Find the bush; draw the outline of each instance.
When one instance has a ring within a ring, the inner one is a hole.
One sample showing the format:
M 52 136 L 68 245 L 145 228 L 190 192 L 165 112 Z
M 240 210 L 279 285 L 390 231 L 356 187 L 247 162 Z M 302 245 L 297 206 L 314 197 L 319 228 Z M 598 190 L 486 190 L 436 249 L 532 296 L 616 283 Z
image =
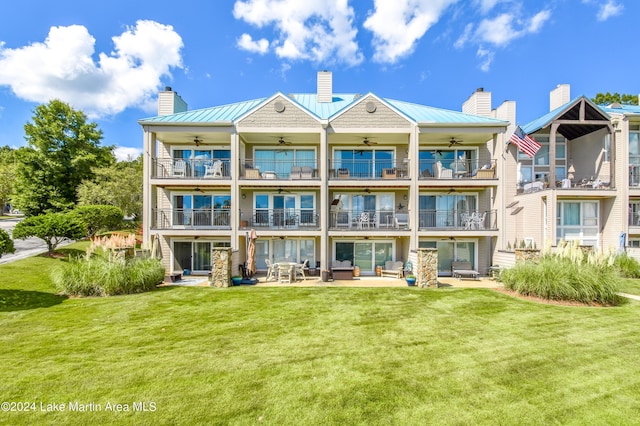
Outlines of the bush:
M 87 232 L 83 222 L 76 215 L 69 213 L 50 213 L 42 215 L 29 217 L 18 223 L 12 231 L 13 238 L 22 239 L 30 237 L 36 237 L 45 241 L 47 245 L 49 254 L 51 254 L 60 243 L 65 240 L 75 240 L 83 238 Z
M 10 254 L 15 252 L 15 249 L 13 241 L 10 237 L 8 233 L 2 229 L 0 229 L 0 259 L 3 254 Z
M 615 258 L 614 265 L 618 272 L 622 277 L 629 278 L 640 278 L 640 263 L 635 259 L 629 256 L 625 253 L 619 255 Z
M 102 256 L 93 256 L 70 260 L 68 265 L 54 271 L 52 275 L 52 279 L 58 290 L 65 294 L 81 296 L 100 296 L 138 293 L 153 290 L 155 286 L 163 281 L 165 269 L 158 259 L 137 259 L 110 261 Z
M 622 279 L 617 273 L 615 268 L 602 263 L 576 262 L 569 258 L 556 256 L 543 256 L 538 263 L 528 262 L 519 263 L 514 267 L 502 271 L 501 278 L 506 288 L 513 290 L 521 294 L 539 297 L 551 300 L 575 301 L 588 304 L 595 303 L 610 305 L 619 305 L 624 299 L 616 294 L 622 283 Z
M 90 238 L 94 236 L 101 231 L 108 231 L 120 229 L 122 227 L 124 215 L 122 210 L 120 208 L 110 205 L 87 205 L 75 208 L 73 211 L 85 225 L 87 229 L 87 236 Z

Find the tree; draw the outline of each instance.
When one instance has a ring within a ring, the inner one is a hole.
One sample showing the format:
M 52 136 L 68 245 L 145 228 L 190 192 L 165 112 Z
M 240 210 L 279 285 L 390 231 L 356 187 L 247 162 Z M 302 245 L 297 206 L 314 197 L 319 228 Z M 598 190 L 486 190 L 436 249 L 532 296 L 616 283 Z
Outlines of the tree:
M 0 259 L 3 254 L 7 254 L 14 253 L 15 249 L 14 244 L 8 233 L 2 229 L 0 229 Z
M 111 205 L 120 208 L 126 216 L 140 217 L 142 212 L 143 168 L 142 155 L 135 160 L 118 162 L 108 167 L 94 169 L 95 177 L 91 180 L 84 180 L 78 189 L 78 200 L 80 205 Z
M 613 103 L 617 103 L 625 105 L 638 105 L 638 96 L 631 94 L 624 94 L 605 92 L 607 93 L 597 93 L 595 97 L 591 99 L 595 104 L 600 105 L 609 105 Z
M 48 104 L 37 106 L 34 111 L 33 120 L 25 125 L 25 134 L 29 147 L 18 149 L 17 160 L 14 203 L 29 216 L 50 212 L 64 211 L 73 207 L 77 202 L 77 189 L 82 181 L 94 177 L 93 167 L 105 167 L 113 163 L 115 159 L 110 146 L 101 147 L 102 132 L 95 122 L 88 122 L 84 113 L 74 110 L 67 104 L 59 100 L 52 100 Z
M 36 237 L 45 241 L 47 245 L 49 255 L 55 250 L 60 243 L 66 240 L 75 240 L 83 238 L 86 234 L 86 228 L 77 215 L 70 213 L 48 213 L 48 214 L 29 217 L 18 223 L 13 230 L 12 234 L 14 239 L 25 239 L 31 237 Z
M 0 148 L 0 214 L 2 214 L 6 209 L 7 204 L 13 192 L 15 178 L 16 160 L 16 151 L 6 146 Z
M 88 205 L 77 207 L 73 212 L 84 224 L 87 230 L 87 236 L 90 238 L 94 237 L 100 230 L 115 230 L 122 226 L 123 214 L 121 209 L 117 207 L 109 205 Z

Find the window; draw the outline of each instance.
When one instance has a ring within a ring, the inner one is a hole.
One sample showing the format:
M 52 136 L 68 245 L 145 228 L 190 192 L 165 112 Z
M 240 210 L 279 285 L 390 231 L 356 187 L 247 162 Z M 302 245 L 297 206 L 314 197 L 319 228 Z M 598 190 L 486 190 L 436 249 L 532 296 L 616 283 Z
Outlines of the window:
M 231 197 L 227 194 L 215 194 L 211 195 L 193 194 L 179 194 L 173 196 L 173 225 L 180 225 L 198 227 L 226 227 L 230 226 Z
M 202 177 L 205 175 L 205 165 L 212 165 L 215 160 L 221 160 L 223 164 L 222 171 L 223 176 L 229 176 L 230 164 L 230 149 L 195 149 L 179 150 L 173 150 L 173 158 L 187 160 L 188 169 L 187 176 Z
M 579 240 L 581 245 L 589 245 L 597 247 L 598 235 L 598 202 L 563 201 L 558 203 L 557 216 L 557 243 L 561 240 L 570 241 Z
M 301 226 L 318 226 L 318 222 L 315 207 L 315 194 L 296 194 L 283 192 L 282 194 L 255 194 L 254 203 L 255 216 L 254 221 L 254 226 L 270 226 L 291 228 Z
M 476 212 L 477 206 L 477 195 L 473 194 L 452 194 L 448 195 L 420 195 L 419 200 L 419 228 L 456 227 L 461 227 L 465 226 L 465 222 L 464 218 L 470 214 Z
M 517 152 L 517 158 L 520 164 L 520 176 L 518 176 L 518 184 L 531 182 L 534 180 L 548 181 L 550 161 L 549 156 L 550 148 L 549 135 L 533 135 L 534 139 L 541 144 L 541 148 L 532 158 L 519 150 Z M 560 180 L 566 178 L 566 139 L 560 135 L 556 135 L 556 141 L 555 145 L 556 153 L 556 169 L 555 167 L 556 180 Z
M 633 186 L 640 186 L 640 125 L 635 124 L 629 126 L 629 184 Z
M 419 248 L 438 248 L 438 275 L 451 275 L 451 261 L 467 261 L 476 267 L 476 241 L 445 241 L 419 240 Z
M 347 150 L 335 150 L 334 155 L 334 163 L 332 166 L 333 169 L 348 169 L 350 177 L 363 178 L 374 178 L 382 176 L 382 170 L 386 168 L 391 168 L 395 167 L 394 154 L 394 150 L 372 149 L 351 149 Z
M 419 170 L 422 176 L 428 175 L 425 171 L 426 169 L 433 177 L 435 164 L 439 160 L 444 167 L 459 171 L 473 172 L 473 169 L 481 167 L 483 165 L 477 165 L 477 150 L 449 149 L 433 149 L 431 150 L 421 150 L 419 154 Z
M 278 179 L 288 179 L 290 175 L 292 166 L 308 166 L 313 169 L 317 168 L 314 149 L 256 149 L 254 153 L 255 165 L 260 171 L 265 172 L 269 171 L 276 173 Z

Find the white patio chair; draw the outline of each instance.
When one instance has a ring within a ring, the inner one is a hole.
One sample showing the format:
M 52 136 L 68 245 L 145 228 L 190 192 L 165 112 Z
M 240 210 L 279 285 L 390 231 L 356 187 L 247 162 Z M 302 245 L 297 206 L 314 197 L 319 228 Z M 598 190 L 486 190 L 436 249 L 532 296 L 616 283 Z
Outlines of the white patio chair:
M 306 260 L 301 264 L 297 264 L 294 269 L 294 279 L 298 280 L 297 279 L 298 275 L 301 275 L 303 280 L 306 280 L 306 276 L 304 270 L 308 265 L 308 260 Z
M 363 212 L 359 215 L 358 220 L 358 225 L 359 229 L 363 229 L 366 225 L 366 228 L 370 228 L 370 220 L 369 213 L 367 212 Z
M 183 160 L 176 160 L 174 161 L 173 170 L 173 176 L 180 176 L 185 177 L 186 175 L 186 162 Z
M 205 165 L 205 173 L 204 177 L 222 177 L 222 166 L 223 164 L 221 160 L 217 160 L 212 164 L 214 165 Z
M 265 259 L 265 262 L 267 266 L 267 272 L 266 281 L 268 281 L 276 279 L 276 269 L 277 265 L 274 266 L 269 259 Z
M 278 279 L 278 283 L 291 283 L 291 278 L 292 268 L 290 264 L 286 263 L 281 263 L 283 264 L 278 264 L 278 272 L 279 276 Z

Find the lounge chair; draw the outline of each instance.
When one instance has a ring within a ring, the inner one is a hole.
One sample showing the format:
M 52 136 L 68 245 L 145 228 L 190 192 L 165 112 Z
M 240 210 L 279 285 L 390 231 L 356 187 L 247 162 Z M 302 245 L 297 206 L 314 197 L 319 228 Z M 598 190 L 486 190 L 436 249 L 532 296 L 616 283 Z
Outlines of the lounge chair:
M 381 271 L 381 276 L 383 277 L 388 276 L 399 279 L 402 278 L 404 265 L 402 261 L 386 261 L 384 267 Z
M 478 271 L 474 270 L 472 266 L 471 262 L 465 261 L 453 261 L 451 265 L 452 276 L 455 278 L 461 279 L 465 277 L 468 278 L 472 278 L 477 280 L 479 279 L 479 275 Z

